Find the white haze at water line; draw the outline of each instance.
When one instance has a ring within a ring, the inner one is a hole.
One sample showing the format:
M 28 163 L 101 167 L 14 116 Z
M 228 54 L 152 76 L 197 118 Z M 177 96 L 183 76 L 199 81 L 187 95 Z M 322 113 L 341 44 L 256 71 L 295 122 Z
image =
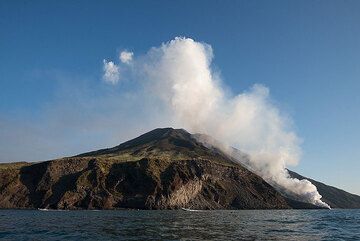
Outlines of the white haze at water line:
M 237 95 L 227 94 L 220 78 L 211 68 L 213 53 L 211 46 L 204 43 L 197 42 L 189 38 L 178 37 L 158 47 L 151 48 L 147 54 L 136 59 L 132 59 L 133 65 L 131 70 L 135 78 L 141 80 L 146 94 L 157 100 L 164 109 L 161 113 L 163 119 L 169 120 L 171 125 L 184 128 L 194 133 L 205 133 L 224 143 L 229 146 L 233 146 L 250 155 L 250 167 L 267 181 L 280 187 L 288 192 L 296 195 L 304 201 L 324 207 L 330 207 L 320 200 L 321 196 L 314 185 L 307 180 L 301 180 L 290 178 L 286 169 L 287 165 L 297 165 L 301 155 L 300 140 L 290 126 L 290 121 L 272 102 L 269 96 L 269 89 L 262 85 L 256 84 L 249 90 Z

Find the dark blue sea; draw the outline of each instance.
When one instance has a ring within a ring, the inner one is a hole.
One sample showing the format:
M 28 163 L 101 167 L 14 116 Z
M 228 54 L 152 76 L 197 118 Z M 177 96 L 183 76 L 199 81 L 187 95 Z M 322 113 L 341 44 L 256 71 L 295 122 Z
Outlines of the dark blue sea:
M 0 210 L 0 240 L 224 240 L 346 240 L 360 240 L 360 210 L 248 210 L 226 211 L 204 211 L 198 212 L 178 211 L 54 211 L 20 210 Z

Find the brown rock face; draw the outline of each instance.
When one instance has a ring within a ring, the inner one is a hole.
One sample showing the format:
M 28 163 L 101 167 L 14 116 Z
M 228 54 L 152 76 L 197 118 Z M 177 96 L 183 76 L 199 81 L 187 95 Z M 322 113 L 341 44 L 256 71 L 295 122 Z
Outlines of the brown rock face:
M 198 142 L 185 130 L 157 129 L 116 147 L 83 154 L 78 156 L 37 163 L 16 163 L 0 165 L 0 208 L 39 208 L 62 209 L 175 209 L 179 208 L 204 209 L 279 209 L 290 208 L 287 200 L 261 178 L 238 164 L 233 162 L 219 150 L 210 149 Z
M 18 169 L 3 169 L 0 174 L 1 181 L 0 188 L 0 208 L 40 208 L 63 209 L 117 209 L 121 208 L 142 209 L 175 209 L 185 207 L 195 209 L 244 209 L 289 208 L 283 197 L 268 184 L 256 175 L 240 167 L 215 164 L 205 160 L 194 160 L 170 161 L 143 159 L 136 161 L 109 164 L 106 160 L 101 160 L 94 158 L 77 157 L 46 162 L 30 165 L 26 165 Z

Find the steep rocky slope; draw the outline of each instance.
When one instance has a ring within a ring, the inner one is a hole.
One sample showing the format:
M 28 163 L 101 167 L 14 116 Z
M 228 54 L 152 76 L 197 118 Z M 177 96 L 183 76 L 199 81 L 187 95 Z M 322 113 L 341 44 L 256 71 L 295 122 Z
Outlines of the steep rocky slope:
M 169 128 L 156 129 L 139 137 L 112 148 L 86 153 L 78 156 L 37 163 L 28 163 L 4 164 L 0 165 L 0 208 L 37 208 L 82 209 L 117 209 L 124 208 L 147 209 L 174 209 L 183 207 L 197 209 L 281 209 L 299 206 L 299 203 L 295 204 L 286 199 L 272 187 L 261 178 L 240 165 L 233 162 L 219 150 L 206 147 L 197 141 L 185 130 L 176 130 Z

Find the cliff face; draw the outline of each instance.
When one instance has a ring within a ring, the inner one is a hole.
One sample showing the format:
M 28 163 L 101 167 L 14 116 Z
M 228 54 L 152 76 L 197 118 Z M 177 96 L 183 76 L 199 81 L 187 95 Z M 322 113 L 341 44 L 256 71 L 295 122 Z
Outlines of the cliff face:
M 113 148 L 86 153 L 78 156 L 32 164 L 28 163 L 4 164 L 0 165 L 0 208 L 41 208 L 64 209 L 117 209 L 124 208 L 147 209 L 175 209 L 179 208 L 206 209 L 276 209 L 290 208 L 294 205 L 258 176 L 249 171 L 240 165 L 233 162 L 219 150 L 207 148 L 193 138 L 185 130 L 157 129 Z
M 106 160 L 94 158 L 77 157 L 46 162 L 24 166 L 16 170 L 1 171 L 0 208 L 41 208 L 64 209 L 107 209 L 124 208 L 147 209 L 173 209 L 185 207 L 195 209 L 245 209 L 290 208 L 285 199 L 262 179 L 248 171 L 235 166 L 215 164 L 206 160 L 187 160 L 171 161 L 144 159 L 137 161 L 114 163 L 110 163 Z

